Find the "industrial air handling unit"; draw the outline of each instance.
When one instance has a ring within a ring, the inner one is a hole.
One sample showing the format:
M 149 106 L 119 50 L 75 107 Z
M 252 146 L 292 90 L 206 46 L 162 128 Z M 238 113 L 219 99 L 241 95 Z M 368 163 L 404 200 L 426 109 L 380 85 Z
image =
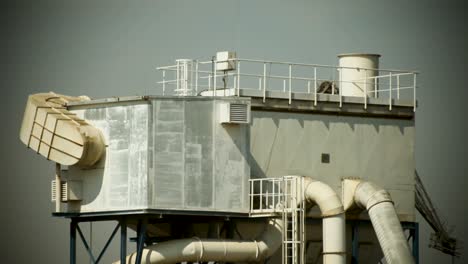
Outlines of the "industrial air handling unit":
M 52 93 L 34 94 L 29 97 L 20 134 L 21 141 L 33 150 L 56 163 L 56 175 L 52 183 L 52 199 L 57 204 L 53 216 L 70 218 L 70 263 L 76 263 L 76 236 L 78 232 L 94 263 L 99 263 L 108 244 L 97 258 L 93 255 L 79 227 L 79 222 L 102 221 L 118 221 L 109 243 L 120 228 L 121 242 L 120 263 L 238 262 L 301 263 L 377 263 L 383 258 L 389 263 L 418 263 L 418 226 L 415 221 L 414 132 L 416 101 L 416 72 L 379 69 L 379 54 L 339 54 L 339 66 L 245 59 L 238 58 L 234 52 L 219 52 L 210 61 L 176 60 L 176 64 L 158 68 L 162 76 L 159 95 L 126 97 L 91 100 L 85 96 L 73 97 Z M 137 231 L 136 252 L 127 255 L 127 227 Z

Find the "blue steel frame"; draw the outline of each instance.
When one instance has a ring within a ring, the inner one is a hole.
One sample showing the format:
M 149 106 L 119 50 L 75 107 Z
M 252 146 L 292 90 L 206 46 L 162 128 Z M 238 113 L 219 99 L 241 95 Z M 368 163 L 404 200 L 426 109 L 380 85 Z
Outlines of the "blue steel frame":
M 71 217 L 70 230 L 70 264 L 76 264 L 76 244 L 77 246 L 76 234 L 78 233 L 80 238 L 90 257 L 91 257 L 92 263 L 97 264 L 102 258 L 117 232 L 120 227 L 120 259 L 121 263 L 126 263 L 127 251 L 127 234 L 128 220 L 137 221 L 137 229 L 136 246 L 137 252 L 135 264 L 141 264 L 142 254 L 144 246 L 147 241 L 146 231 L 148 222 L 148 217 L 152 216 L 143 214 L 141 215 L 133 215 L 84 217 Z M 93 222 L 96 221 L 118 221 L 118 222 L 96 260 L 79 226 L 79 222 Z M 403 229 L 409 231 L 408 242 L 411 238 L 412 248 L 412 253 L 416 264 L 419 264 L 419 224 L 415 222 L 402 222 Z M 361 222 L 369 222 L 364 220 L 351 220 L 352 240 L 351 263 L 354 264 L 359 264 L 359 227 Z M 308 223 L 316 221 L 318 219 L 308 219 Z M 252 219 L 253 220 L 259 220 L 262 218 Z
M 128 217 L 121 217 L 117 219 L 97 218 L 90 218 L 72 217 L 70 225 L 70 264 L 76 264 L 76 247 L 77 243 L 76 234 L 78 234 L 82 242 L 90 257 L 93 264 L 98 264 L 104 255 L 117 232 L 120 228 L 120 263 L 126 263 L 127 251 L 127 235 Z M 118 222 L 97 258 L 96 259 L 90 248 L 87 241 L 82 232 L 79 226 L 79 222 L 108 221 L 114 221 L 117 220 Z M 148 221 L 146 217 L 142 216 L 137 218 L 138 223 L 137 228 L 137 249 L 136 264 L 140 264 L 141 262 L 143 249 L 146 239 L 146 228 Z M 131 218 L 135 220 L 135 217 Z

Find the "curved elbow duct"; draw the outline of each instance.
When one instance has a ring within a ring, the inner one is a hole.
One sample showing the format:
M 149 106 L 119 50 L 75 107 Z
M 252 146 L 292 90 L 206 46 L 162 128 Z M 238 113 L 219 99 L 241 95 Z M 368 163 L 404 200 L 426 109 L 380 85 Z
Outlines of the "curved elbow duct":
M 318 205 L 321 211 L 323 219 L 322 221 L 323 243 L 323 264 L 342 264 L 346 263 L 346 245 L 345 243 L 346 239 L 345 234 L 346 229 L 345 222 L 345 214 L 341 200 L 331 187 L 321 182 L 312 180 L 308 178 L 305 178 L 305 190 L 304 195 L 307 202 Z
M 276 252 L 281 245 L 283 224 L 282 220 L 272 219 L 271 218 L 265 230 L 255 241 L 226 240 L 218 239 L 200 239 L 198 238 L 173 240 L 156 244 L 143 249 L 142 264 L 154 263 L 163 264 L 186 262 L 205 262 L 209 261 L 232 262 L 259 262 L 265 260 Z M 127 257 L 127 263 L 131 264 L 135 263 L 136 257 L 136 252 Z M 116 264 L 120 262 L 113 262 Z
M 412 264 L 414 261 L 402 228 L 389 193 L 385 190 L 369 182 L 361 181 L 354 184 L 354 201 L 358 206 L 367 210 L 387 263 L 392 264 Z
M 85 96 L 75 97 L 61 95 L 50 92 L 30 95 L 28 99 L 20 131 L 20 140 L 26 145 L 48 159 L 63 165 L 75 165 L 85 168 L 91 167 L 99 161 L 105 152 L 105 146 L 104 139 L 100 130 L 66 109 L 66 103 L 71 102 L 90 100 Z
M 270 219 L 266 229 L 255 241 L 243 241 L 212 239 L 201 239 L 197 238 L 173 240 L 156 244 L 148 247 L 143 250 L 142 263 L 166 263 L 220 261 L 221 262 L 258 262 L 266 259 L 275 253 L 282 244 L 282 239 L 283 221 L 276 219 Z M 345 217 L 342 202 L 332 188 L 321 182 L 305 178 L 304 185 L 304 197 L 307 203 L 312 204 L 317 204 L 322 212 L 323 220 L 323 259 L 325 264 L 342 264 L 346 263 L 345 242 Z M 135 263 L 136 257 L 136 252 L 127 257 L 127 263 L 131 264 Z

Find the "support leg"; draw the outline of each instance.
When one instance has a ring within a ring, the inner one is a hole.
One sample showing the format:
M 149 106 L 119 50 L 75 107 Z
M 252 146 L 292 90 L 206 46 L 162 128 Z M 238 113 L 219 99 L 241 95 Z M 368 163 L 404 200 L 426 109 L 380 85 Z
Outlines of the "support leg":
M 352 250 L 351 263 L 354 264 L 358 264 L 359 262 L 359 221 L 355 221 L 352 225 Z
M 136 264 L 141 264 L 142 255 L 143 251 L 144 244 L 146 237 L 146 230 L 147 220 L 148 219 L 144 218 L 140 220 L 139 220 L 138 224 L 137 233 L 137 251 Z
M 121 264 L 122 264 L 126 263 L 127 247 L 127 222 L 126 218 L 122 218 L 120 222 L 121 233 L 120 254 L 120 260 Z
M 412 230 L 413 234 L 412 235 L 412 251 L 415 262 L 415 264 L 419 264 L 419 223 L 414 223 L 414 227 Z
M 70 264 L 76 264 L 76 228 L 77 224 L 75 220 L 73 219 L 72 218 L 70 225 Z

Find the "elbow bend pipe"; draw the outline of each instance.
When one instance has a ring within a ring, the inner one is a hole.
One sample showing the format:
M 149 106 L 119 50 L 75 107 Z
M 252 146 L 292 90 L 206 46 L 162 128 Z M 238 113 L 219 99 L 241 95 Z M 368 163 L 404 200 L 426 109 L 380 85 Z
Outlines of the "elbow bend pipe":
M 346 228 L 344 208 L 341 200 L 333 189 L 325 183 L 319 181 L 315 181 L 309 178 L 304 178 L 304 197 L 307 203 L 312 204 L 317 204 L 321 211 L 323 219 L 322 218 L 323 234 L 323 264 L 342 264 L 346 263 Z
M 282 244 L 282 238 L 283 220 L 271 218 L 265 229 L 259 237 L 255 240 L 251 241 L 216 239 L 202 239 L 198 238 L 184 239 L 180 239 L 163 242 L 147 247 L 143 251 L 141 264 L 153 263 L 164 264 L 184 262 L 205 262 L 209 261 L 226 262 L 259 262 L 264 260 L 273 255 Z M 131 264 L 135 263 L 136 257 L 136 253 L 127 256 L 126 263 Z M 113 264 L 120 263 L 119 261 Z
M 386 260 L 390 264 L 413 264 L 414 261 L 402 228 L 389 193 L 385 190 L 372 183 L 362 181 L 357 186 L 354 195 L 354 200 L 359 207 L 367 209 L 371 221 Z

